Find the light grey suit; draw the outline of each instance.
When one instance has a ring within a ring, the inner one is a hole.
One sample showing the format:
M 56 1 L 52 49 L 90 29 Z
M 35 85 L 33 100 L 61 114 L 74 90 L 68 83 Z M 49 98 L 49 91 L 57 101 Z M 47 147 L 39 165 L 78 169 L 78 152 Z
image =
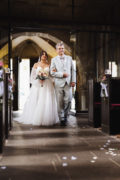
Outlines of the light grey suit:
M 60 56 L 55 56 L 57 57 L 52 58 L 51 62 L 51 66 L 50 70 L 51 74 L 54 78 L 55 87 L 57 102 L 58 107 L 58 111 L 59 117 L 61 121 L 66 119 L 70 108 L 72 97 L 72 93 L 71 82 L 76 82 L 76 74 L 73 63 L 72 58 L 71 56 L 64 55 L 64 59 L 60 59 Z M 66 78 L 63 78 L 63 73 L 66 73 L 70 75 Z M 56 72 L 52 71 L 55 69 L 56 69 Z

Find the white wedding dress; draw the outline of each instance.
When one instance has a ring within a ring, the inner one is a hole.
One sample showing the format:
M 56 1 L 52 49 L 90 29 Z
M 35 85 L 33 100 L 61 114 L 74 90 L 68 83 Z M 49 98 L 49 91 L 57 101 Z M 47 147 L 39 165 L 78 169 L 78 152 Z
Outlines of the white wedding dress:
M 17 118 L 14 118 L 14 120 L 24 124 L 30 124 L 40 126 L 49 126 L 60 122 L 59 121 L 57 110 L 57 105 L 55 92 L 53 84 L 52 79 L 49 75 L 47 79 L 43 81 L 43 87 L 39 79 L 36 79 L 37 76 L 39 71 L 44 71 L 48 73 L 49 74 L 49 67 L 44 68 L 38 67 L 36 68 L 38 69 L 32 68 L 31 77 L 31 82 L 32 86 L 30 90 L 30 93 L 24 106 L 23 112 L 21 116 Z

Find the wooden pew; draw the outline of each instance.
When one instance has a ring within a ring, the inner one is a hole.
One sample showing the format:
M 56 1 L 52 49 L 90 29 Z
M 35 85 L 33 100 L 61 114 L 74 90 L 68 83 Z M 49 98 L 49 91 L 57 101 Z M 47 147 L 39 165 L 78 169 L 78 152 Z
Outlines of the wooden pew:
M 0 98 L 0 153 L 4 152 L 3 151 L 3 147 L 5 142 L 5 137 L 6 139 L 5 134 L 5 122 L 4 113 L 3 98 L 3 94 Z M 4 88 L 4 73 L 5 73 L 3 70 L 3 83 L 2 81 L 3 85 L 3 90 Z
M 88 121 L 89 125 L 91 125 L 96 128 L 100 127 L 101 125 L 101 104 L 100 89 L 101 89 L 100 84 L 99 82 L 96 82 L 92 79 L 88 81 L 88 86 L 89 98 L 88 113 Z
M 5 140 L 8 139 L 9 135 L 9 131 L 11 130 L 12 126 L 12 103 L 11 96 L 8 96 L 8 85 L 9 73 L 6 73 L 4 70 L 3 76 L 4 90 L 3 97 L 0 98 L 0 153 L 2 153 L 4 148 Z
M 120 79 L 118 78 L 113 78 L 109 77 L 108 80 L 108 95 L 110 95 L 106 98 L 101 98 L 101 118 L 102 124 L 101 122 L 102 131 L 108 134 L 119 134 L 120 132 Z
M 0 153 L 4 152 L 3 151 L 3 147 L 5 142 L 5 121 L 3 117 L 3 100 L 4 99 L 0 98 Z
M 5 123 L 5 138 L 8 139 L 9 132 L 9 128 L 8 115 L 8 76 L 9 74 L 8 73 L 4 73 L 4 88 L 3 103 L 3 116 Z

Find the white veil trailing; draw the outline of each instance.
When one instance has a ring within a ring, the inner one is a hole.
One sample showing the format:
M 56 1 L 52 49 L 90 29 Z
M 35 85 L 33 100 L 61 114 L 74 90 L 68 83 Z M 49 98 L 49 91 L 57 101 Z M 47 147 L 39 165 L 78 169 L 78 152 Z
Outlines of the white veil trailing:
M 30 78 L 30 82 L 31 84 L 35 83 L 36 77 L 36 69 L 32 67 Z
M 40 57 L 39 55 L 38 62 L 40 62 Z
M 30 83 L 33 84 L 35 83 L 36 77 L 36 69 L 32 67 L 30 78 Z M 40 62 L 40 57 L 39 55 L 38 62 Z

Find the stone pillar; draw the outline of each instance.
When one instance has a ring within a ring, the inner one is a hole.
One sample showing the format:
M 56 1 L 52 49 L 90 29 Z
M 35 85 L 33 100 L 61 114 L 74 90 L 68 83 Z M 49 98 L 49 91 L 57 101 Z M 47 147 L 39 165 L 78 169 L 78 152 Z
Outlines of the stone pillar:
M 118 64 L 118 69 L 117 74 L 118 72 L 118 77 L 120 77 L 120 61 Z
M 13 110 L 18 110 L 18 75 L 19 67 L 18 69 L 19 64 L 18 57 L 14 57 L 13 60 L 13 74 L 14 84 L 13 99 Z

